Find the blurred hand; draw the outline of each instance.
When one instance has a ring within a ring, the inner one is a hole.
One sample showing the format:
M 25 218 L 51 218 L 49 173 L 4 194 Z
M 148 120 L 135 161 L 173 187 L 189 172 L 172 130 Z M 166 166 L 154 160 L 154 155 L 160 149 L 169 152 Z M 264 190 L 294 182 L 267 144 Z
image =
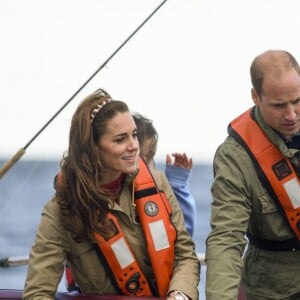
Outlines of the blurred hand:
M 192 169 L 193 164 L 192 159 L 187 156 L 186 153 L 173 153 L 171 154 L 167 154 L 166 157 L 166 164 L 168 165 L 172 165 L 172 157 L 170 156 L 172 155 L 174 157 L 174 161 L 173 165 L 176 166 L 186 169 Z

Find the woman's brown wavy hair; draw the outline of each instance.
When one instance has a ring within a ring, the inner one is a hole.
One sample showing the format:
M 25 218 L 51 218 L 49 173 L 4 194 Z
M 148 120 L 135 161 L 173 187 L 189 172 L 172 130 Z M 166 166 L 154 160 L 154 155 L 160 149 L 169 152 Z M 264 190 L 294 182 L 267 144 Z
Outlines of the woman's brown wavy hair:
M 73 115 L 69 136 L 69 145 L 67 153 L 65 153 L 61 162 L 62 176 L 62 181 L 58 189 L 56 194 L 61 210 L 61 220 L 64 228 L 71 232 L 73 239 L 79 242 L 85 240 L 94 240 L 93 235 L 93 231 L 99 231 L 105 234 L 109 234 L 110 228 L 105 217 L 110 205 L 114 205 L 109 199 L 109 195 L 101 188 L 102 180 L 102 175 L 105 171 L 103 165 L 100 151 L 96 144 L 97 144 L 100 138 L 106 131 L 107 122 L 117 114 L 129 111 L 127 104 L 121 101 L 111 99 L 110 95 L 106 91 L 99 89 L 87 97 L 82 101 Z M 97 111 L 97 105 L 103 106 Z

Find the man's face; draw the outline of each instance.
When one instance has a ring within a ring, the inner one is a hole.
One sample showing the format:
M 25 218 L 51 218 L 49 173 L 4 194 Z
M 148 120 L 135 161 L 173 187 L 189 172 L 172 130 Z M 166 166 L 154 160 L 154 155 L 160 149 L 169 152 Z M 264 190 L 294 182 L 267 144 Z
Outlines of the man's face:
M 276 78 L 270 74 L 265 77 L 263 84 L 263 92 L 261 96 L 257 95 L 256 91 L 252 89 L 252 97 L 255 103 L 259 108 L 264 120 L 268 125 L 288 139 L 299 133 L 300 129 L 300 75 L 293 69 L 280 75 L 280 77 Z

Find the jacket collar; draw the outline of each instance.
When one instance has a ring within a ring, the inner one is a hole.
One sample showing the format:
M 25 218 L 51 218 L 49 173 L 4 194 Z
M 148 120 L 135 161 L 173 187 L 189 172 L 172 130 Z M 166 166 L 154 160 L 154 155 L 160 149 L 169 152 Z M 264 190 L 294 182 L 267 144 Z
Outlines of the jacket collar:
M 252 114 L 259 125 L 268 137 L 272 142 L 272 143 L 278 147 L 285 157 L 293 157 L 295 154 L 300 152 L 300 148 L 298 149 L 292 148 L 288 146 L 290 146 L 282 136 L 276 131 L 265 123 L 265 122 L 258 107 L 254 106 L 252 110 Z M 300 136 L 297 137 L 300 141 Z

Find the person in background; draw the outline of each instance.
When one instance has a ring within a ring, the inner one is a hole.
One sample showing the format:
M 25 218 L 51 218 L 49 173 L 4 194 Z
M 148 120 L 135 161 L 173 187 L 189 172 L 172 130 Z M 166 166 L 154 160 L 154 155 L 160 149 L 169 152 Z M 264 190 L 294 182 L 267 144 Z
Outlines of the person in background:
M 213 164 L 214 172 L 214 180 L 212 185 L 211 230 L 206 241 L 206 261 L 207 265 L 206 282 L 206 300 L 219 299 L 237 299 L 238 288 L 241 281 L 247 300 L 278 299 L 285 300 L 300 299 L 300 237 L 299 216 L 300 190 L 299 186 L 300 162 L 300 68 L 298 62 L 289 52 L 282 50 L 267 50 L 254 59 L 250 68 L 252 87 L 251 92 L 254 106 L 233 120 L 228 127 L 229 135 L 216 151 Z M 248 241 L 248 245 L 243 259 L 241 258 Z
M 99 89 L 84 99 L 79 105 L 72 118 L 69 136 L 69 147 L 61 162 L 61 173 L 57 180 L 55 195 L 44 207 L 35 240 L 31 248 L 23 296 L 23 300 L 54 299 L 57 288 L 63 274 L 66 260 L 82 293 L 131 295 L 136 296 L 154 296 L 169 300 L 198 300 L 198 286 L 200 278 L 200 266 L 195 250 L 195 245 L 184 224 L 184 217 L 169 182 L 163 173 L 157 170 L 150 170 L 139 156 L 139 145 L 136 125 L 126 103 L 112 99 L 106 91 Z
M 192 157 L 190 158 L 184 153 L 174 153 L 171 155 L 167 153 L 166 160 L 165 173 L 168 179 L 178 201 L 183 212 L 186 227 L 191 236 L 193 235 L 196 224 L 196 205 L 195 200 L 189 189 L 189 185 L 188 182 L 193 165 Z M 157 150 L 158 138 L 158 134 L 153 124 L 153 121 L 138 113 L 133 113 L 133 117 L 137 126 L 137 130 L 140 147 L 140 154 L 148 165 L 150 167 L 155 167 L 154 158 Z M 174 158 L 174 162 L 172 163 L 172 155 Z

